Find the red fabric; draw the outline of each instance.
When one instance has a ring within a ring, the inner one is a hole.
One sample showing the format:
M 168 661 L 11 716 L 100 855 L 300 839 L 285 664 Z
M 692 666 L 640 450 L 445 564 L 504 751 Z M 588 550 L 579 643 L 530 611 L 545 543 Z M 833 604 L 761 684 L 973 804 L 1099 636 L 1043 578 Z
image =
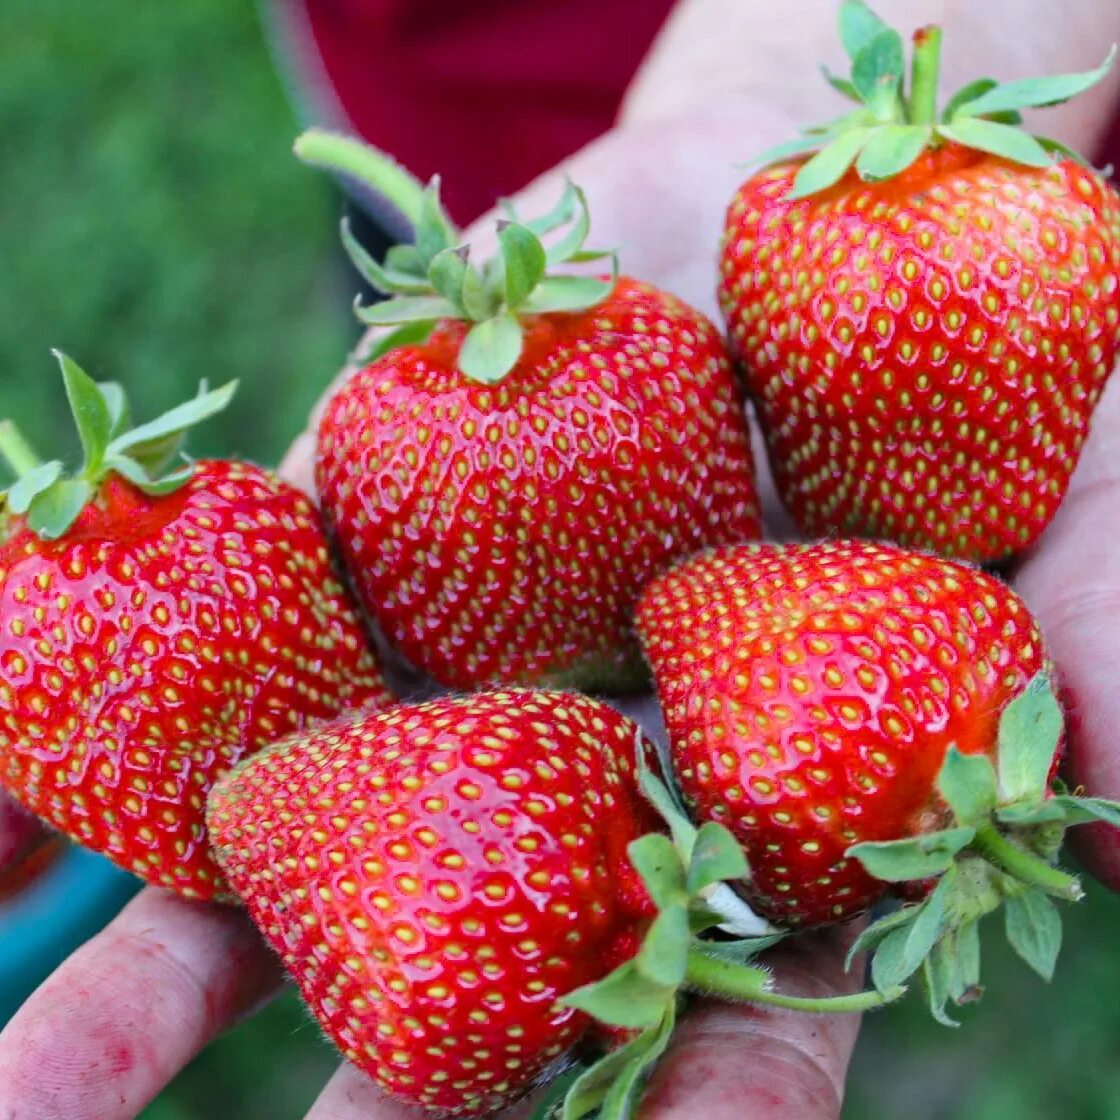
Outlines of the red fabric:
M 365 139 L 393 153 L 422 178 L 441 171 L 447 205 L 458 221 L 469 220 L 610 127 L 626 86 L 674 4 L 672 0 L 305 0 L 311 30 L 328 78 L 352 125 Z

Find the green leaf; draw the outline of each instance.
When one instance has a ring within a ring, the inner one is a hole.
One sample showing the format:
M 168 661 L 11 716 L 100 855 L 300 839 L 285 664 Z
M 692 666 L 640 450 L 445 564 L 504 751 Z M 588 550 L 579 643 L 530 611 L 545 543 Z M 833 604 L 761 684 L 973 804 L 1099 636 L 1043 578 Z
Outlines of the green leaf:
M 995 814 L 998 821 L 1004 824 L 1015 826 L 1027 826 L 1067 821 L 1069 814 L 1067 807 L 1057 797 L 1042 802 L 1032 801 L 1018 802 L 998 807 Z
M 846 53 L 853 61 L 866 45 L 880 35 L 892 29 L 861 0 L 844 0 L 839 13 L 839 34 Z
M 731 940 L 710 940 L 703 943 L 702 950 L 706 956 L 736 964 L 746 964 L 767 949 L 785 940 L 787 935 L 783 933 L 775 933 L 761 936 L 742 938 Z
M 911 923 L 917 915 L 919 907 L 914 904 L 899 909 L 879 919 L 864 929 L 850 947 L 845 962 L 845 969 L 849 971 L 856 955 L 874 948 L 890 933 Z
M 822 64 L 820 70 L 823 76 L 830 86 L 847 98 L 855 102 L 861 102 L 860 95 L 851 81 L 835 74 L 826 66 Z
M 935 130 L 944 138 L 970 148 L 987 152 L 1026 166 L 1045 167 L 1051 163 L 1050 156 L 1038 141 L 1028 134 L 1012 126 L 973 117 L 962 117 L 958 115 L 951 125 L 939 124 Z
M 380 358 L 394 350 L 407 346 L 425 342 L 430 336 L 436 324 L 434 320 L 424 320 L 402 325 L 393 330 L 372 339 L 354 355 L 354 360 L 361 364 L 367 364 Z
M 1055 154 L 1071 160 L 1084 168 L 1092 170 L 1092 164 L 1081 154 L 1060 141 L 1035 134 L 1035 138 L 1048 153 Z
M 678 987 L 684 980 L 691 937 L 686 909 L 682 902 L 662 909 L 649 928 L 634 961 L 637 972 L 652 983 L 667 987 Z
M 937 779 L 937 786 L 941 795 L 954 812 L 958 822 L 963 825 L 975 824 L 987 818 L 995 807 L 997 796 L 995 769 L 985 755 L 963 754 L 955 745 L 949 747 Z
M 685 871 L 681 856 L 671 840 L 661 833 L 649 833 L 631 842 L 627 848 L 627 856 L 644 884 L 658 910 L 686 901 Z
M 955 109 L 956 119 L 965 116 L 979 117 L 998 112 L 1028 108 L 1038 108 L 1059 105 L 1084 92 L 1101 81 L 1108 73 L 1116 57 L 1117 47 L 1113 44 L 1102 64 L 1091 71 L 1008 82 L 994 86 L 973 97 L 958 104 Z
M 587 309 L 602 303 L 612 292 L 617 281 L 617 259 L 615 259 L 611 279 L 607 280 L 578 276 L 552 276 L 544 278 L 522 305 L 522 310 L 527 313 L 567 312 Z
M 946 961 L 944 943 L 938 943 L 930 955 L 923 961 L 922 978 L 931 1012 L 935 1020 L 945 1026 L 958 1027 L 960 1024 L 947 1015 L 945 1007 L 950 997 L 949 988 L 949 966 Z
M 806 134 L 765 150 L 757 156 L 739 165 L 740 167 L 767 166 L 785 161 L 790 156 L 801 154 L 820 148 L 839 133 L 826 133 L 814 135 Z
M 695 827 L 688 818 L 683 807 L 676 799 L 668 787 L 650 769 L 640 746 L 636 756 L 640 791 L 667 823 L 672 834 L 674 845 L 683 864 L 690 862 L 697 832 Z
M 425 270 L 435 256 L 444 250 L 455 246 L 459 239 L 458 234 L 443 208 L 440 198 L 440 177 L 435 175 L 425 189 L 421 198 L 419 215 L 415 228 L 415 246 Z
M 396 270 L 382 265 L 364 248 L 354 235 L 348 217 L 341 221 L 340 232 L 343 247 L 356 270 L 372 288 L 384 294 L 415 294 L 431 292 L 431 285 L 426 277 Z
M 622 1082 L 625 1089 L 633 1073 L 627 1073 L 636 1067 L 639 1073 L 647 1069 L 660 1057 L 675 1025 L 675 1008 L 672 1002 L 666 1006 L 664 1015 L 659 1023 L 649 1028 L 625 1045 L 609 1052 L 576 1080 L 566 1094 L 561 1120 L 578 1120 L 603 1107 L 613 1087 Z M 598 1112 L 598 1120 L 603 1120 L 603 1112 Z M 615 1115 L 624 1116 L 628 1115 L 623 1112 Z
M 465 245 L 457 248 L 446 249 L 437 254 L 432 260 L 428 269 L 429 290 L 432 288 L 451 303 L 465 316 L 465 310 L 462 304 L 462 292 L 466 273 L 470 268 L 468 261 L 469 251 Z
M 105 468 L 116 472 L 130 481 L 145 493 L 154 496 L 161 496 L 171 493 L 185 485 L 194 475 L 194 463 L 189 463 L 172 473 L 157 477 L 155 472 L 150 472 L 140 463 L 129 456 L 109 456 L 104 463 Z
M 910 970 L 903 979 L 912 974 L 929 955 L 941 935 L 948 899 L 953 889 L 957 874 L 956 866 L 949 866 L 937 886 L 917 909 L 914 919 L 909 923 L 907 939 L 903 949 L 903 962 Z
M 491 318 L 475 324 L 467 334 L 461 346 L 457 362 L 462 373 L 473 380 L 486 384 L 495 384 L 511 371 L 519 359 L 523 343 L 523 333 L 521 325 L 510 312 L 503 312 Z
M 868 873 L 881 881 L 898 882 L 923 879 L 943 874 L 953 862 L 955 855 L 971 842 L 976 835 L 973 827 L 958 827 L 910 838 L 881 842 L 864 842 L 854 845 L 847 850 L 846 855 L 858 859 Z
M 26 513 L 35 497 L 49 488 L 62 476 L 64 467 L 62 462 L 56 460 L 40 464 L 21 476 L 17 480 L 7 491 L 6 500 L 7 507 L 10 512 L 18 515 Z
M 584 191 L 569 181 L 567 186 L 571 189 L 575 201 L 574 212 L 575 220 L 563 237 L 545 249 L 548 266 L 570 262 L 576 255 L 585 260 L 590 259 L 589 255 L 582 250 L 590 229 L 589 209 Z
M 799 168 L 787 198 L 793 200 L 803 198 L 831 187 L 841 179 L 852 165 L 871 131 L 868 127 L 861 127 L 841 134 Z
M 471 268 L 464 273 L 460 297 L 463 309 L 471 320 L 478 322 L 491 318 L 497 310 L 497 297 L 491 293 L 477 269 Z
M 546 254 L 539 238 L 524 226 L 514 223 L 509 223 L 500 227 L 498 236 L 504 269 L 505 302 L 510 309 L 519 308 L 544 276 L 546 265 Z
M 962 105 L 997 87 L 999 83 L 995 79 L 988 77 L 981 77 L 968 82 L 954 93 L 945 105 L 941 117 L 942 121 L 949 122 Z
M 675 1007 L 670 1003 L 659 1027 L 655 1032 L 648 1046 L 622 1067 L 610 1086 L 600 1110 L 598 1120 L 631 1120 L 635 1115 L 647 1074 L 667 1049 L 675 1024 Z
M 561 998 L 560 1003 L 582 1011 L 609 1025 L 640 1029 L 651 1027 L 660 1023 L 667 1006 L 675 997 L 675 987 L 658 984 L 641 975 L 632 960 L 618 967 L 604 978 L 591 984 L 581 987 Z
M 719 882 L 746 878 L 749 873 L 747 861 L 741 846 L 727 828 L 717 822 L 707 821 L 700 827 L 695 838 L 687 873 L 686 890 L 690 896 L 710 885 Z
M 884 938 L 874 952 L 871 962 L 871 978 L 876 989 L 885 995 L 899 986 L 902 980 L 913 971 L 907 964 L 906 947 L 910 931 L 907 925 L 892 931 Z
M 1038 673 L 1028 684 L 1022 692 L 1007 704 L 1000 716 L 998 732 L 997 771 L 1001 798 L 1006 801 L 1042 801 L 1046 794 L 1049 773 L 1059 746 L 1063 727 L 1062 712 L 1046 674 Z
M 1059 912 L 1050 899 L 1040 890 L 1034 889 L 1008 898 L 1005 902 L 1005 927 L 1007 939 L 1017 954 L 1046 981 L 1051 981 L 1061 945 L 1062 929 Z
M 447 318 L 454 319 L 459 317 L 459 311 L 449 300 L 438 296 L 403 296 L 367 306 L 355 305 L 355 312 L 359 319 L 368 325 L 383 326 L 417 322 L 430 322 Z
M 852 73 L 852 83 L 859 96 L 880 120 L 896 119 L 905 62 L 902 39 L 898 32 L 888 28 L 864 44 L 853 60 Z
M 1051 800 L 1057 802 L 1064 811 L 1067 822 L 1072 825 L 1100 821 L 1120 828 L 1120 803 L 1100 798 L 1078 797 L 1061 795 Z
M 564 188 L 557 202 L 549 212 L 532 219 L 522 219 L 509 200 L 502 200 L 500 206 L 509 219 L 524 226 L 539 237 L 543 236 L 571 220 L 578 202 L 576 186 L 570 179 L 566 179 Z
M 556 1120 L 560 1116 L 564 1103 L 576 1084 L 591 1068 L 586 1061 L 579 1060 L 565 1069 L 545 1085 L 539 1096 L 534 1099 L 532 1110 L 523 1120 Z M 579 1112 L 579 1116 L 587 1114 Z
M 884 125 L 873 130 L 859 154 L 856 164 L 857 171 L 864 181 L 875 182 L 891 178 L 910 166 L 926 148 L 932 136 L 932 128 L 925 126 L 903 125 Z
M 109 413 L 110 421 L 110 441 L 126 431 L 130 422 L 130 410 L 125 392 L 122 386 L 116 382 L 99 382 L 98 387 Z
M 414 244 L 397 244 L 388 249 L 385 256 L 385 267 L 392 272 L 409 275 L 417 279 L 422 279 L 426 278 L 427 269 L 424 261 Z
M 93 486 L 84 478 L 70 479 L 60 478 L 53 485 L 35 495 L 27 511 L 27 522 L 30 529 L 43 540 L 54 540 L 64 535 L 93 496 Z
M 55 349 L 54 354 L 60 365 L 67 396 L 79 435 L 84 455 L 83 474 L 93 478 L 97 473 L 106 448 L 110 440 L 113 422 L 107 403 L 97 383 L 63 352 Z
M 195 398 L 173 408 L 151 421 L 136 427 L 112 440 L 106 450 L 106 455 L 119 455 L 127 452 L 130 457 L 140 459 L 151 452 L 152 447 L 162 447 L 164 440 L 194 426 L 221 411 L 226 407 L 236 391 L 238 382 L 232 381 L 217 389 L 207 390 L 203 384 Z

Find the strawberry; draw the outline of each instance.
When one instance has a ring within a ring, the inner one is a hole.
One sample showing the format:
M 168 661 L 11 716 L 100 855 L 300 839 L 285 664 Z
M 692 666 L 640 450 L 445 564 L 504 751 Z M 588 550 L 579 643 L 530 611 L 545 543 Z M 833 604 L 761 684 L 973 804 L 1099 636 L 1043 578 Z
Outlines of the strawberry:
M 1018 130 L 1019 109 L 1062 102 L 1102 78 L 1113 58 L 1091 73 L 998 85 L 988 78 L 963 87 L 936 118 L 935 103 L 940 31 L 925 27 L 914 36 L 913 85 L 903 97 L 903 41 L 857 0 L 845 0 L 840 31 L 853 62 L 852 79 L 828 78 L 860 107 L 763 157 L 780 161 L 745 181 L 730 204 L 722 244 L 719 298 L 763 427 L 777 487 L 788 510 L 808 536 L 838 534 L 882 538 L 976 562 L 1002 560 L 1030 547 L 1052 518 L 1067 489 L 1100 395 L 1120 353 L 1117 275 L 1120 264 L 1120 196 L 1103 178 L 1060 145 Z M 788 157 L 816 146 L 822 149 L 810 159 Z
M 326 541 L 314 509 L 298 491 L 247 463 L 208 461 L 175 466 L 184 430 L 224 407 L 235 386 L 208 392 L 129 432 L 121 387 L 95 383 L 67 357 L 58 355 L 86 457 L 80 472 L 66 478 L 61 462 L 39 463 L 9 422 L 0 427 L 0 448 L 20 476 L 0 509 L 0 780 L 19 801 L 63 832 L 146 880 L 196 898 L 224 898 L 228 891 L 206 847 L 203 801 L 212 782 L 242 756 L 292 731 L 351 707 L 390 700 L 354 610 L 330 565 Z
M 645 769 L 646 744 L 634 723 L 600 702 L 574 694 L 516 690 L 442 699 L 336 722 L 278 743 L 243 762 L 213 788 L 206 813 L 218 860 L 329 1036 L 349 1059 L 396 1097 L 450 1115 L 479 1115 L 504 1106 L 549 1074 L 573 1046 L 597 1034 L 630 1039 L 573 1082 L 566 1116 L 580 1118 L 623 1089 L 626 1100 L 669 1040 L 680 983 L 755 1000 L 818 1010 L 846 1010 L 882 1002 L 876 992 L 830 1000 L 800 1000 L 767 991 L 764 971 L 703 954 L 688 932 L 725 919 L 706 910 L 721 903 L 716 881 L 746 869 L 736 844 L 718 825 L 697 832 L 669 806 L 679 846 L 657 831 L 659 820 L 639 792 L 639 782 L 661 804 L 667 796 Z M 589 1013 L 617 1030 L 595 1032 Z
M 333 396 L 318 431 L 318 483 L 323 505 L 365 608 L 397 650 L 441 682 L 465 689 L 493 680 L 625 690 L 645 678 L 630 618 L 638 594 L 647 579 L 674 560 L 705 546 L 758 537 L 759 523 L 744 407 L 719 332 L 703 316 L 669 294 L 631 279 L 547 275 L 548 266 L 602 256 L 583 248 L 589 221 L 583 194 L 571 184 L 554 213 L 541 221 L 499 223 L 499 257 L 475 271 L 438 203 L 435 184 L 424 193 L 416 183 L 411 208 L 417 244 L 393 248 L 383 268 L 368 258 L 343 228 L 354 262 L 373 286 L 397 297 L 360 311 L 367 324 L 409 323 Z M 360 164 L 376 179 L 385 157 L 338 137 L 312 132 L 296 148 L 306 159 L 323 165 Z M 546 250 L 540 238 L 568 227 Z
M 662 700 L 677 782 L 698 818 L 722 822 L 743 845 L 751 868 L 745 895 L 762 914 L 793 928 L 840 922 L 863 912 L 892 890 L 920 901 L 879 924 L 861 948 L 890 933 L 876 957 L 879 982 L 898 985 L 930 955 L 935 1013 L 941 1014 L 947 994 L 960 999 L 975 988 L 975 920 L 1007 899 L 1013 945 L 1047 975 L 1057 950 L 1048 897 L 1079 898 L 1078 882 L 1052 866 L 1065 824 L 1098 817 L 1120 824 L 1120 809 L 1110 803 L 1052 796 L 1050 789 L 1061 742 L 1062 716 L 1045 676 L 1050 667 L 1037 625 L 1017 595 L 990 575 L 952 561 L 868 542 L 839 541 L 804 546 L 746 545 L 700 555 L 652 582 L 639 606 L 638 627 Z M 1024 914 L 1050 930 L 1044 956 Z M 901 965 L 891 956 L 916 928 Z

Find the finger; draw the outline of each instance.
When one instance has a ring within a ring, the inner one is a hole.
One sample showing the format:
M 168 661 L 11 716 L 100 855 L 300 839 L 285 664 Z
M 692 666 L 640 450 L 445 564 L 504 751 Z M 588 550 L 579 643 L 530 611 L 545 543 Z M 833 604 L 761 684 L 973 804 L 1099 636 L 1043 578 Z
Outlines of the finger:
M 1070 713 L 1069 774 L 1074 783 L 1083 783 L 1092 795 L 1120 798 L 1120 752 L 1114 732 L 1120 723 L 1120 609 L 1120 548 L 1117 543 L 1120 514 L 1120 390 L 1115 378 L 1098 407 L 1091 434 L 1067 496 L 1035 552 L 1027 559 L 1017 577 L 1017 588 L 1039 618 L 1057 669 L 1058 681 Z M 1093 825 L 1075 829 L 1071 836 L 1094 873 L 1114 889 L 1120 889 L 1120 832 L 1110 827 Z
M 689 1012 L 650 1082 L 641 1114 L 643 1120 L 768 1120 L 777 1115 L 794 1116 L 801 1120 L 832 1120 L 840 1114 L 846 1072 L 859 1027 L 858 1014 L 812 1014 L 761 1007 L 704 1004 Z M 773 966 L 775 987 L 784 992 L 821 997 L 858 990 L 862 971 L 857 965 L 847 974 L 842 963 L 854 930 L 846 928 L 800 937 L 768 955 L 765 963 Z
M 405 1105 L 390 1098 L 354 1066 L 344 1063 L 331 1079 L 307 1115 L 306 1120 L 418 1120 L 431 1114 L 420 1108 Z
M 0 1099 L 4 1120 L 131 1120 L 214 1035 L 256 1005 L 278 982 L 278 964 L 241 911 L 183 901 L 164 891 L 148 887 L 108 927 L 75 953 L 32 995 L 0 1035 Z
M 6 794 L 0 791 L 0 872 L 13 865 L 26 856 L 47 838 L 48 832 L 37 818 L 18 804 Z

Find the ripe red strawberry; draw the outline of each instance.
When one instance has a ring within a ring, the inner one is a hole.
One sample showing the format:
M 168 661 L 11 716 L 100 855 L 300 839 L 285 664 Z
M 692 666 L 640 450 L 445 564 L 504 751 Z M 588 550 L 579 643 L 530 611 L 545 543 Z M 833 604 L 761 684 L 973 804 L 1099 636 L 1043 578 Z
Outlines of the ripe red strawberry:
M 720 905 L 719 881 L 745 871 L 742 854 L 726 831 L 712 824 L 698 831 L 677 814 L 643 764 L 648 746 L 635 725 L 608 706 L 580 695 L 516 690 L 442 699 L 342 721 L 285 740 L 248 759 L 214 786 L 206 815 L 218 860 L 264 934 L 281 956 L 324 1029 L 347 1057 L 395 1096 L 445 1114 L 480 1115 L 507 1104 L 540 1080 L 578 1042 L 631 1040 L 611 1051 L 571 1086 L 567 1116 L 582 1117 L 602 1106 L 620 1119 L 634 1114 L 637 1084 L 666 1047 L 673 1027 L 679 987 L 816 1011 L 862 1009 L 898 995 L 870 993 L 818 1000 L 771 993 L 766 972 L 741 962 L 775 937 L 715 946 L 698 944 L 690 933 L 729 917 L 742 924 L 743 906 Z M 638 786 L 673 817 L 674 840 L 652 830 L 663 826 Z
M 582 248 L 588 219 L 581 192 L 570 186 L 556 213 L 538 223 L 506 223 L 499 229 L 500 256 L 478 273 L 469 267 L 432 189 L 416 205 L 417 245 L 395 248 L 382 269 L 348 241 L 356 263 L 373 286 L 402 296 L 364 310 L 363 319 L 376 324 L 422 319 L 421 329 L 364 366 L 332 398 L 319 427 L 318 482 L 322 500 L 363 603 L 389 640 L 413 662 L 447 685 L 468 688 L 490 680 L 626 689 L 644 677 L 630 618 L 638 593 L 648 578 L 674 560 L 705 546 L 758 537 L 759 524 L 744 406 L 719 333 L 702 315 L 666 293 L 628 278 L 606 280 L 545 274 L 547 266 L 596 256 Z M 311 134 L 298 150 L 326 165 L 341 151 L 377 164 L 378 156 L 335 137 Z M 573 227 L 547 251 L 539 239 L 567 222 Z
M 588 1017 L 557 999 L 632 956 L 654 910 L 626 854 L 627 845 L 659 822 L 637 791 L 633 760 L 637 728 L 607 706 L 577 695 L 504 692 L 403 707 L 290 738 L 253 757 L 218 784 L 209 799 L 208 822 L 219 861 L 327 1032 L 347 1057 L 397 1097 L 456 1114 L 488 1112 L 519 1095 L 587 1031 Z
M 782 160 L 744 182 L 729 207 L 722 247 L 719 298 L 765 432 L 777 487 L 790 512 L 807 535 L 848 534 L 888 539 L 971 561 L 996 561 L 1028 548 L 1051 520 L 1067 489 L 1099 397 L 1120 353 L 1120 196 L 1104 179 L 1059 146 L 1018 130 L 1019 109 L 1063 101 L 1102 78 L 1112 58 L 1097 72 L 998 86 L 988 79 L 965 86 L 936 121 L 934 106 L 940 32 L 928 27 L 915 35 L 913 88 L 902 98 L 902 40 L 855 0 L 843 7 L 840 30 L 853 61 L 853 81 L 831 80 L 862 108 L 769 154 Z M 820 146 L 816 156 L 789 161 L 791 153 Z
M 894 984 L 916 969 L 939 936 L 948 941 L 1005 898 L 1019 898 L 1036 887 L 1035 911 L 1049 904 L 1044 894 L 1078 898 L 1077 882 L 1049 865 L 1061 841 L 1061 826 L 1097 815 L 1120 823 L 1120 812 L 1107 804 L 1049 797 L 1063 720 L 1045 679 L 1048 662 L 1036 623 L 1017 596 L 994 578 L 959 563 L 866 542 L 831 542 L 805 546 L 749 545 L 708 552 L 653 581 L 639 606 L 638 627 L 662 700 L 679 787 L 698 818 L 722 822 L 743 845 L 751 870 L 746 896 L 759 911 L 784 926 L 801 927 L 841 921 L 863 912 L 897 884 L 918 899 L 939 885 L 927 903 L 901 912 L 907 923 L 933 905 L 940 910 L 927 920 L 929 940 L 910 944 L 909 971 L 882 973 Z M 971 976 L 950 994 L 957 998 L 976 985 Z
M 206 460 L 168 473 L 186 428 L 225 406 L 234 386 L 204 394 L 150 423 L 129 431 L 120 386 L 95 383 L 63 356 L 63 375 L 87 456 L 82 471 L 67 479 L 59 462 L 37 465 L 10 424 L 0 429 L 0 447 L 20 474 L 0 512 L 0 781 L 23 804 L 80 843 L 103 853 L 147 881 L 198 898 L 224 897 L 228 891 L 206 847 L 203 804 L 211 782 L 243 756 L 283 735 L 351 707 L 390 701 L 353 608 L 333 571 L 316 511 L 302 494 L 254 465 Z

